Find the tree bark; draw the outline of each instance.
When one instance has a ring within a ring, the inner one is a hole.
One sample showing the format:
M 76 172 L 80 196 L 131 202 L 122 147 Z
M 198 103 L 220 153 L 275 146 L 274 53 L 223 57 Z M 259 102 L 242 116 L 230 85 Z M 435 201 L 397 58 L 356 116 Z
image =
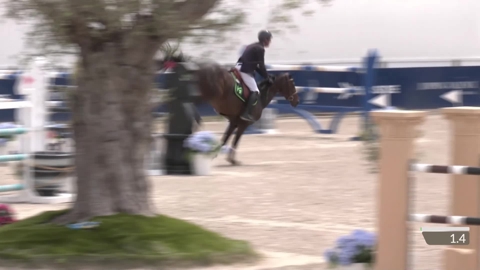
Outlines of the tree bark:
M 52 222 L 61 224 L 84 221 L 96 216 L 104 216 L 122 213 L 149 215 L 154 215 L 148 183 L 144 171 L 144 161 L 150 140 L 151 128 L 151 113 L 150 98 L 153 81 L 153 56 L 156 50 L 152 47 L 149 51 L 139 45 L 137 58 L 129 54 L 129 59 L 137 60 L 129 63 L 123 60 L 125 51 L 118 46 L 105 45 L 99 50 L 82 53 L 81 71 L 77 78 L 78 87 L 72 99 L 73 128 L 76 152 L 77 198 L 71 210 L 66 214 L 57 218 Z

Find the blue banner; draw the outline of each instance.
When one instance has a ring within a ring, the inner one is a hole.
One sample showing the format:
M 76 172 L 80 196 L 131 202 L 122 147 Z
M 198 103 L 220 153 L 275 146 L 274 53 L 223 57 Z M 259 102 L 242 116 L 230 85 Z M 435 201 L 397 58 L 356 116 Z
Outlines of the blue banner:
M 472 66 L 470 67 L 435 67 L 413 68 L 384 68 L 376 69 L 376 74 L 369 101 L 373 108 L 392 106 L 404 109 L 417 109 L 421 110 L 455 106 L 480 106 L 480 66 Z M 352 72 L 300 71 L 272 71 L 269 73 L 278 75 L 284 72 L 289 72 L 294 79 L 296 86 L 315 88 L 319 91 L 303 91 L 299 93 L 301 101 L 299 108 L 315 112 L 326 112 L 364 110 L 365 104 L 364 74 Z M 21 98 L 13 93 L 15 78 L 0 79 L 0 95 L 5 95 L 15 98 Z M 207 104 L 199 103 L 197 107 L 202 115 L 215 115 L 214 110 Z M 13 121 L 13 110 L 2 110 L 0 114 L 0 122 Z M 65 120 L 69 118 L 69 114 L 55 113 L 52 120 Z M 55 85 L 67 85 L 69 81 L 65 78 L 55 78 Z M 157 75 L 155 81 L 158 87 L 162 88 L 163 80 L 161 75 Z M 289 107 L 283 97 L 276 97 L 277 102 Z M 51 96 L 51 100 L 61 100 L 66 97 Z M 162 106 L 156 111 L 165 112 L 167 107 Z M 320 88 L 329 88 L 330 92 L 326 93 L 322 92 Z M 291 110 L 280 108 L 280 113 L 285 113 Z M 332 88 L 339 88 L 337 93 L 331 93 Z M 341 89 L 350 89 L 342 93 Z
M 397 85 L 400 89 L 400 93 L 392 94 L 392 105 L 404 109 L 432 109 L 455 106 L 480 106 L 480 94 L 479 90 L 480 72 L 480 67 L 431 67 L 427 68 L 401 68 L 379 69 L 377 77 L 376 85 Z
M 454 106 L 480 106 L 480 67 L 431 67 L 427 68 L 387 68 L 377 69 L 376 81 L 372 89 L 371 100 L 381 95 L 387 95 L 389 100 L 388 105 L 404 109 L 433 109 Z M 336 94 L 305 92 L 300 94 L 302 105 L 315 105 L 320 106 L 303 106 L 314 111 L 320 112 L 325 111 L 331 111 L 330 107 L 320 108 L 325 106 L 362 107 L 364 91 L 362 74 L 350 73 L 291 71 L 297 86 L 353 88 L 358 91 L 356 93 Z M 289 103 L 280 99 L 278 103 Z M 379 109 L 383 106 L 373 106 Z
M 389 97 L 386 106 L 392 106 L 404 109 L 433 109 L 454 106 L 480 106 L 480 67 L 430 67 L 426 68 L 389 68 L 377 69 L 376 81 L 372 88 L 371 101 L 383 94 Z M 364 92 L 363 82 L 361 74 L 352 73 L 304 72 L 300 74 L 291 71 L 297 86 L 354 88 L 358 92 L 350 94 L 330 94 L 307 92 L 300 94 L 302 105 L 316 105 L 320 107 L 308 106 L 303 107 L 319 112 L 332 110 L 327 107 L 322 110 L 321 106 L 363 107 L 362 103 Z M 278 103 L 288 103 L 283 100 Z M 381 109 L 381 106 L 374 106 Z

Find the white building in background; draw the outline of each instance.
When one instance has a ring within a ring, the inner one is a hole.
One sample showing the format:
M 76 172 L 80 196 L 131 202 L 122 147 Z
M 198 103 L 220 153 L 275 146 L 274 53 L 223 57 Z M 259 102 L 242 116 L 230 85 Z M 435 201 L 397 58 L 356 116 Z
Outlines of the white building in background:
M 383 59 L 410 59 L 414 58 L 443 59 L 451 59 L 480 57 L 480 1 L 476 0 L 333 0 L 331 6 L 325 7 L 314 4 L 315 14 L 309 17 L 295 16 L 298 29 L 287 31 L 285 35 L 275 35 L 271 48 L 267 50 L 266 62 L 334 62 L 339 60 L 358 61 L 371 48 L 378 49 Z M 220 44 L 205 46 L 184 46 L 185 53 L 195 56 L 200 56 L 208 51 L 202 48 L 208 47 L 212 51 L 216 51 L 214 58 L 218 61 L 231 63 L 235 61 L 241 48 L 248 43 L 255 41 L 257 32 L 266 26 L 266 14 L 273 5 L 280 0 L 249 0 L 248 4 L 250 17 L 247 21 L 251 23 L 242 31 L 231 36 L 231 41 Z M 0 44 L 0 66 L 15 64 L 14 56 L 19 54 L 24 46 L 23 37 L 24 29 L 13 22 L 0 21 L 0 36 L 4 38 Z

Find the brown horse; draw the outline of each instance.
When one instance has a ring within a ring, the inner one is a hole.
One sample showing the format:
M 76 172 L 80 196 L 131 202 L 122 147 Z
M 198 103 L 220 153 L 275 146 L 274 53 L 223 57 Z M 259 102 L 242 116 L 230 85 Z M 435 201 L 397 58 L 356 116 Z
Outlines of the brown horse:
M 198 85 L 201 96 L 214 108 L 216 112 L 225 117 L 229 120 L 229 124 L 225 132 L 221 144 L 226 145 L 232 133 L 236 130 L 236 134 L 229 152 L 227 159 L 232 165 L 238 165 L 239 163 L 234 156 L 240 139 L 248 126 L 253 123 L 245 121 L 240 118 L 241 113 L 245 110 L 246 104 L 234 93 L 235 84 L 235 80 L 231 73 L 233 70 L 228 71 L 218 64 L 212 63 L 201 64 L 197 74 Z M 277 93 L 283 96 L 290 102 L 291 106 L 295 107 L 299 104 L 299 99 L 293 79 L 287 72 L 278 76 L 272 78 L 273 83 L 270 85 L 267 80 L 261 82 L 259 86 L 260 94 L 259 99 L 252 111 L 252 115 L 256 121 L 261 117 L 263 109 L 266 108 Z M 246 86 L 242 83 L 245 92 Z M 240 82 L 242 78 L 236 77 Z

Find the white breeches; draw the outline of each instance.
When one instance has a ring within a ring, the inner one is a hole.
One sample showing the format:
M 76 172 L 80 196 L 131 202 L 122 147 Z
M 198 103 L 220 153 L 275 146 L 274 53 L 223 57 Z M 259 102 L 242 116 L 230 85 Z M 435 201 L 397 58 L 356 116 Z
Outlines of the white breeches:
M 241 64 L 237 64 L 235 67 L 236 69 L 240 71 L 240 74 L 244 82 L 251 91 L 259 92 L 259 90 L 256 82 L 254 77 L 249 74 L 241 72 L 240 69 L 241 69 Z

